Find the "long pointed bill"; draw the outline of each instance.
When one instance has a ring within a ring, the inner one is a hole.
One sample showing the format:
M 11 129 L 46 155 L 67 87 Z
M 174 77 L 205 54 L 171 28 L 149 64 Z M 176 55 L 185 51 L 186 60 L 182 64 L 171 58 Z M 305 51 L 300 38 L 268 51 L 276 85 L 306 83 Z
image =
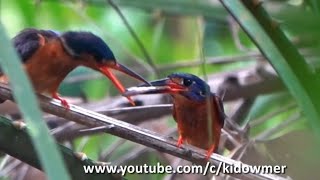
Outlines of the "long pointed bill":
M 117 70 L 126 74 L 132 77 L 145 83 L 149 85 L 150 86 L 151 84 L 146 80 L 142 77 L 131 70 L 125 66 L 119 63 L 117 63 L 113 66 L 110 66 L 110 68 Z
M 125 91 L 125 89 L 118 79 L 114 76 L 114 74 L 110 71 L 109 66 L 99 66 L 98 68 L 101 73 L 102 73 L 109 78 L 116 87 L 121 93 L 124 93 Z M 126 96 L 126 97 L 133 106 L 135 105 L 134 101 L 128 96 Z
M 144 84 L 134 87 L 128 88 L 124 94 L 124 96 L 132 96 L 142 94 L 151 94 L 168 93 L 173 94 L 185 91 L 187 90 L 186 87 L 177 84 L 173 82 L 168 78 L 164 78 L 166 79 L 156 80 L 149 83 L 153 86 L 149 86 L 148 84 Z

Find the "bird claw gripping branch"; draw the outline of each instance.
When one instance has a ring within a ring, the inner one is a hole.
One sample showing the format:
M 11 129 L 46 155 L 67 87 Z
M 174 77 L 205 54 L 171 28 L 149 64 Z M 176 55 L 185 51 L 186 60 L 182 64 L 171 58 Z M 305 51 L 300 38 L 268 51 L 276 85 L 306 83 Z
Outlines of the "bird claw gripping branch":
M 207 149 L 206 159 L 208 160 L 213 152 L 217 151 L 219 143 L 221 131 L 226 116 L 224 112 L 223 104 L 219 96 L 210 92 L 210 88 L 208 84 L 195 75 L 183 73 L 175 73 L 170 75 L 166 78 L 150 82 L 153 87 L 148 87 L 148 83 L 135 87 L 128 88 L 124 94 L 127 95 L 150 94 L 163 93 L 167 93 L 171 95 L 173 99 L 173 116 L 178 125 L 179 138 L 176 145 L 179 147 L 185 142 L 203 149 Z

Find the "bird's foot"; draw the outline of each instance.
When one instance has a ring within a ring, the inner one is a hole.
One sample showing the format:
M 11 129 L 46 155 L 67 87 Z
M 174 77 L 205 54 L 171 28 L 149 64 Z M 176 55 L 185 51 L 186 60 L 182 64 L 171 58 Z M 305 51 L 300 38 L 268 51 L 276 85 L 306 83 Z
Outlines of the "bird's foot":
M 182 145 L 184 140 L 182 136 L 180 135 L 177 142 L 177 147 L 181 147 L 181 145 Z
M 57 94 L 56 92 L 52 94 L 52 97 L 55 99 L 60 100 L 61 104 L 67 109 L 70 109 L 70 106 L 68 102 L 64 99 L 59 96 L 58 93 Z
M 210 158 L 213 152 L 215 152 L 215 148 L 216 150 L 215 145 L 212 145 L 210 149 L 209 148 L 206 154 L 206 160 L 208 161 Z

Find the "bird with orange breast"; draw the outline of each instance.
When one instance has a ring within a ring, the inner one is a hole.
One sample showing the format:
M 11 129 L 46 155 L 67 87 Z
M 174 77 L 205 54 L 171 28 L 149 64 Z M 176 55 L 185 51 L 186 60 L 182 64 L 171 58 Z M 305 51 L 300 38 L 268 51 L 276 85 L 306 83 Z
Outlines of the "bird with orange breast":
M 130 76 L 143 82 L 148 83 L 146 80 L 123 65 L 117 62 L 111 50 L 105 42 L 99 37 L 90 32 L 78 31 L 68 31 L 61 34 L 50 30 L 41 30 L 29 28 L 22 31 L 13 38 L 13 44 L 22 61 L 25 70 L 29 76 L 34 88 L 37 92 L 50 95 L 54 98 L 60 100 L 62 105 L 69 109 L 69 105 L 67 101 L 59 96 L 57 92 L 60 84 L 69 73 L 78 66 L 84 66 L 100 72 L 109 78 L 122 94 L 126 90 L 111 71 L 112 69 L 120 71 Z M 0 77 L 0 82 L 4 83 L 8 83 L 8 77 L 2 74 Z M 130 102 L 134 104 L 130 97 L 127 97 Z
M 128 88 L 124 95 L 128 96 L 132 96 L 140 94 L 146 94 L 167 93 L 171 95 L 173 99 L 173 117 L 177 123 L 179 136 L 177 146 L 180 147 L 185 142 L 203 149 L 207 149 L 207 154 L 206 158 L 209 159 L 212 153 L 217 151 L 219 143 L 221 131 L 223 127 L 226 116 L 221 98 L 214 93 L 211 93 L 209 85 L 204 81 L 195 75 L 184 73 L 173 73 L 167 77 L 167 78 L 150 82 L 151 86 L 144 84 L 134 87 Z

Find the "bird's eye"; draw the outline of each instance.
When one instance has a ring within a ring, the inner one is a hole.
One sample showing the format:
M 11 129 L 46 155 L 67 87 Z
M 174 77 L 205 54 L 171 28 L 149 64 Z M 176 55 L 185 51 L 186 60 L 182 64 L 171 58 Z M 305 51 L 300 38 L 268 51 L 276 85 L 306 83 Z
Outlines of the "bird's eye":
M 188 79 L 183 79 L 183 85 L 185 86 L 189 86 L 193 83 L 192 80 Z
M 205 96 L 205 92 L 201 91 L 199 92 L 200 96 L 206 97 Z

